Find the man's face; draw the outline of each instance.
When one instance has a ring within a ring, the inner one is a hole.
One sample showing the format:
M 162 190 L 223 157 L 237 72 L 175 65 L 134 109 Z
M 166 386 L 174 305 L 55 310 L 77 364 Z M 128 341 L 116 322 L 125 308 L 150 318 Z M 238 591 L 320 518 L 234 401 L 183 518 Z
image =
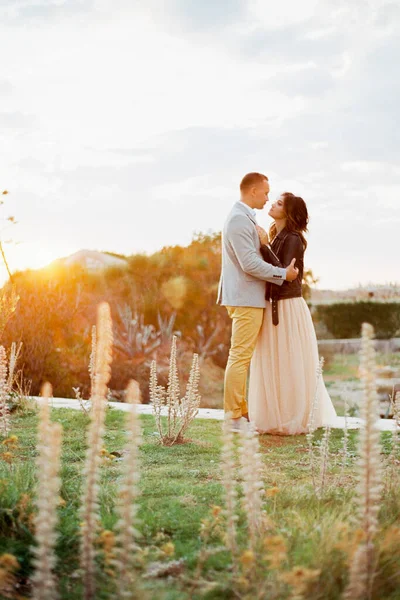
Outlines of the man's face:
M 258 209 L 262 209 L 269 200 L 268 193 L 269 195 L 270 187 L 268 181 L 263 180 L 257 184 L 252 188 L 252 192 L 254 208 Z

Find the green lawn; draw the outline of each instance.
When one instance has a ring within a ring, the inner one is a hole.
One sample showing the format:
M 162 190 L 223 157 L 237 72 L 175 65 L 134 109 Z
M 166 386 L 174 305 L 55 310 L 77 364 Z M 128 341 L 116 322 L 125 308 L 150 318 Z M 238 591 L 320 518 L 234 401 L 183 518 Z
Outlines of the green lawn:
M 242 573 L 240 585 L 233 581 L 231 559 L 227 552 L 218 552 L 207 559 L 201 573 L 203 592 L 194 584 L 190 592 L 188 582 L 195 571 L 200 549 L 204 547 L 199 534 L 202 520 L 210 515 L 210 507 L 223 504 L 220 478 L 221 422 L 197 419 L 188 431 L 192 442 L 167 448 L 158 445 L 153 416 L 141 416 L 143 431 L 140 510 L 142 539 L 138 565 L 143 575 L 153 560 L 166 561 L 183 558 L 185 562 L 184 574 L 166 579 L 143 579 L 141 597 L 167 600 L 197 598 L 290 598 L 290 587 L 276 587 L 276 592 L 255 596 L 250 582 L 255 573 Z M 343 478 L 339 480 L 342 431 L 334 430 L 331 437 L 328 488 L 322 500 L 316 498 L 311 484 L 307 442 L 304 435 L 294 437 L 260 436 L 264 465 L 265 488 L 278 487 L 279 491 L 274 497 L 266 499 L 265 508 L 271 520 L 270 534 L 284 537 L 287 547 L 287 558 L 280 567 L 286 571 L 297 565 L 321 570 L 321 574 L 308 595 L 311 600 L 340 598 L 347 577 L 346 554 L 335 546 L 340 537 L 342 524 L 348 522 L 354 512 L 353 495 L 355 483 L 354 467 L 357 432 L 350 432 L 349 455 Z M 2 459 L 0 463 L 0 553 L 10 553 L 16 556 L 21 566 L 18 576 L 22 586 L 20 597 L 29 597 L 28 579 L 31 572 L 29 547 L 33 540 L 29 516 L 33 507 L 21 507 L 22 494 L 31 495 L 35 480 L 35 468 L 37 415 L 32 411 L 14 415 L 12 433 L 18 436 L 18 445 L 9 464 Z M 61 496 L 64 503 L 59 509 L 60 521 L 57 570 L 63 599 L 74 600 L 82 597 L 78 575 L 79 523 L 77 511 L 79 504 L 82 468 L 85 450 L 85 430 L 88 420 L 86 414 L 67 409 L 52 409 L 52 419 L 61 423 L 64 430 L 62 457 L 62 483 Z M 101 497 L 102 529 L 112 530 L 116 520 L 114 506 L 121 464 L 115 460 L 105 462 L 102 468 Z M 400 599 L 399 548 L 380 567 L 383 573 L 376 579 L 374 599 Z M 389 478 L 383 499 L 380 516 L 382 531 L 400 521 L 400 491 Z M 107 409 L 105 447 L 110 452 L 121 450 L 124 440 L 124 412 Z M 112 577 L 100 574 L 98 599 L 112 598 Z M 245 517 L 241 514 L 239 524 L 243 551 L 246 547 Z M 383 453 L 389 453 L 391 441 L 390 434 L 382 433 Z M 263 569 L 257 576 L 272 581 L 278 573 Z M 174 556 L 168 556 L 164 546 L 168 542 L 174 543 Z M 210 539 L 209 546 L 221 546 L 221 540 Z M 316 433 L 317 452 L 322 430 Z
M 325 357 L 327 361 L 324 367 L 324 379 L 329 382 L 338 381 L 352 381 L 360 379 L 358 371 L 360 359 L 358 354 L 333 354 L 335 355 Z M 381 353 L 377 353 L 376 358 L 376 363 L 380 366 L 388 366 L 400 368 L 400 353 L 393 353 L 387 354 Z

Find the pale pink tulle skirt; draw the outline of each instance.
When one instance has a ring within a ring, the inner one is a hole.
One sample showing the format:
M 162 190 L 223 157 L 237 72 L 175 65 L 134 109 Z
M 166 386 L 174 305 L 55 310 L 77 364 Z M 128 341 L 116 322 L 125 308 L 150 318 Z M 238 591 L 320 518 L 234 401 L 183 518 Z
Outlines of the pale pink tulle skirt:
M 305 300 L 301 297 L 286 299 L 278 301 L 279 325 L 273 326 L 270 302 L 266 308 L 262 326 L 251 362 L 248 399 L 249 417 L 255 424 L 259 431 L 274 434 L 289 435 L 306 433 L 310 412 L 316 389 L 319 358 L 317 340 L 310 312 Z M 329 423 L 336 418 L 336 411 L 321 377 L 317 392 L 317 404 L 314 421 L 315 428 Z

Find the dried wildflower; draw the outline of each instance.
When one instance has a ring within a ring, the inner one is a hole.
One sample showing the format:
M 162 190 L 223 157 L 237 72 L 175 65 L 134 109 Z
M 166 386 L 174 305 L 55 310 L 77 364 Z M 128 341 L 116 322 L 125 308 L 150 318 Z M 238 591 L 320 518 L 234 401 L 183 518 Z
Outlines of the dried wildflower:
M 7 359 L 6 352 L 3 346 L 0 346 L 0 434 L 4 435 L 8 435 L 10 428 L 10 414 L 8 404 L 9 395 L 9 391 L 7 373 L 8 372 L 7 365 Z
M 154 562 L 147 565 L 147 570 L 144 576 L 145 579 L 156 578 L 168 577 L 169 576 L 173 577 L 177 577 L 181 575 L 185 567 L 185 560 L 183 559 L 176 560 L 167 562 Z
M 56 562 L 55 548 L 57 540 L 56 528 L 58 523 L 57 506 L 61 481 L 59 476 L 62 433 L 61 424 L 50 422 L 49 400 L 52 391 L 50 384 L 45 384 L 42 391 L 42 400 L 40 406 L 40 414 L 38 428 L 38 446 L 37 469 L 38 484 L 37 491 L 37 512 L 34 517 L 34 522 L 36 545 L 32 549 L 35 571 L 32 577 L 33 591 L 33 599 L 38 600 L 54 600 L 59 597 L 54 574 L 54 569 Z
M 320 483 L 318 491 L 318 496 L 320 499 L 323 495 L 325 486 L 327 467 L 328 469 L 329 455 L 329 442 L 331 430 L 329 425 L 325 425 L 322 439 L 320 449 Z
M 222 478 L 222 484 L 224 489 L 225 499 L 225 507 L 223 511 L 226 522 L 226 544 L 233 555 L 237 550 L 237 536 L 236 525 L 238 518 L 236 514 L 236 505 L 237 499 L 235 466 L 236 466 L 233 438 L 234 434 L 232 430 L 231 413 L 226 413 L 223 425 L 223 444 L 221 456 Z
M 136 381 L 131 381 L 127 389 L 126 397 L 131 409 L 128 414 L 126 450 L 123 461 L 123 468 L 122 484 L 119 491 L 116 509 L 119 519 L 116 525 L 116 554 L 115 563 L 118 582 L 118 597 L 122 599 L 135 599 L 134 560 L 138 547 L 136 541 L 139 537 L 137 513 L 138 509 L 137 500 L 139 493 L 138 485 L 140 474 L 139 448 L 141 441 L 141 428 L 136 409 L 140 394 L 139 386 Z
M 88 367 L 90 377 L 91 385 L 91 390 L 90 394 L 92 398 L 94 390 L 94 382 L 96 371 L 96 363 L 97 341 L 97 330 L 95 324 L 92 328 L 91 350 L 91 354 L 89 364 L 89 369 Z
M 103 445 L 104 425 L 106 405 L 107 387 L 111 372 L 112 350 L 112 325 L 109 304 L 101 303 L 98 309 L 98 319 L 97 330 L 98 334 L 96 356 L 96 373 L 94 378 L 92 402 L 92 407 L 90 413 L 90 423 L 87 436 L 87 450 L 83 474 L 84 486 L 80 514 L 82 522 L 81 531 L 81 563 L 84 579 L 84 600 L 92 600 L 95 596 L 95 557 L 96 553 L 95 542 L 100 519 L 99 514 L 99 503 L 98 498 L 100 473 L 99 468 L 101 460 L 100 453 Z
M 316 386 L 313 400 L 310 411 L 309 416 L 307 427 L 308 433 L 306 434 L 306 438 L 308 443 L 309 451 L 309 457 L 311 472 L 312 479 L 314 490 L 316 490 L 315 473 L 314 457 L 313 446 L 313 441 L 315 429 L 315 414 L 316 414 L 319 396 L 319 388 L 322 376 L 324 363 L 324 359 L 322 356 L 317 367 L 316 376 Z
M 169 446 L 184 440 L 184 434 L 191 422 L 197 416 L 201 398 L 198 390 L 200 375 L 198 354 L 194 354 L 185 396 L 180 400 L 180 393 L 179 382 L 176 358 L 176 336 L 173 336 L 172 343 L 170 361 L 168 384 L 167 390 L 157 382 L 157 369 L 156 362 L 152 361 L 150 373 L 150 400 L 155 418 L 158 431 L 160 435 L 160 443 Z M 166 429 L 164 432 L 162 420 L 163 409 L 165 409 L 167 420 Z
M 364 400 L 361 407 L 362 426 L 360 430 L 359 441 L 358 477 L 357 496 L 358 522 L 366 537 L 355 553 L 350 570 L 349 582 L 344 598 L 355 600 L 370 596 L 376 563 L 376 554 L 374 544 L 374 540 L 378 527 L 378 513 L 380 508 L 382 486 L 381 482 L 380 441 L 380 434 L 377 424 L 379 417 L 375 373 L 375 352 L 373 343 L 374 329 L 370 324 L 364 323 L 362 327 L 362 341 L 360 370 L 364 393 Z
M 261 458 L 258 434 L 255 429 L 254 424 L 251 423 L 240 431 L 242 446 L 240 453 L 241 472 L 243 491 L 243 503 L 248 523 L 250 547 L 253 551 L 256 547 L 258 536 L 262 529 L 264 512 L 262 506 L 264 493 L 264 486 L 262 478 L 263 466 Z
M 18 348 L 15 342 L 12 342 L 11 346 L 9 362 L 9 368 L 7 384 L 8 390 L 11 391 L 15 382 L 15 370 L 22 348 L 23 343 L 21 341 L 18 346 Z
M 393 418 L 394 426 L 392 434 L 392 446 L 390 455 L 389 459 L 394 467 L 393 471 L 396 477 L 397 473 L 397 465 L 396 461 L 400 443 L 400 391 L 394 386 L 391 399 L 391 403 L 393 414 Z
M 346 383 L 344 386 L 344 419 L 343 442 L 342 447 L 340 452 L 342 461 L 340 474 L 339 477 L 339 482 L 341 482 L 344 474 L 344 470 L 347 462 L 348 454 L 348 442 L 349 438 L 348 421 L 349 412 L 348 401 L 348 386 Z

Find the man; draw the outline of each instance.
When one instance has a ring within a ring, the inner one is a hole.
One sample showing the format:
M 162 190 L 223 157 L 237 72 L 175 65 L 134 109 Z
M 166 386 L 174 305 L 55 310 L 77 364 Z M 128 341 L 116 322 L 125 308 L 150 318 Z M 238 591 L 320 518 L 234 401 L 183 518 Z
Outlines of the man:
M 240 431 L 240 422 L 243 417 L 248 420 L 248 412 L 246 400 L 246 387 L 248 370 L 262 323 L 264 310 L 266 305 L 265 292 L 265 281 L 281 286 L 285 280 L 292 281 L 297 278 L 298 270 L 294 266 L 295 258 L 287 268 L 280 268 L 264 262 L 260 250 L 260 242 L 257 230 L 255 209 L 262 209 L 268 201 L 268 196 L 270 189 L 268 177 L 259 173 L 248 173 L 243 179 L 240 185 L 241 198 L 234 205 L 225 222 L 222 234 L 222 268 L 217 303 L 226 306 L 228 313 L 232 320 L 232 328 L 231 345 L 225 373 L 224 392 L 224 410 L 231 413 L 234 431 Z

